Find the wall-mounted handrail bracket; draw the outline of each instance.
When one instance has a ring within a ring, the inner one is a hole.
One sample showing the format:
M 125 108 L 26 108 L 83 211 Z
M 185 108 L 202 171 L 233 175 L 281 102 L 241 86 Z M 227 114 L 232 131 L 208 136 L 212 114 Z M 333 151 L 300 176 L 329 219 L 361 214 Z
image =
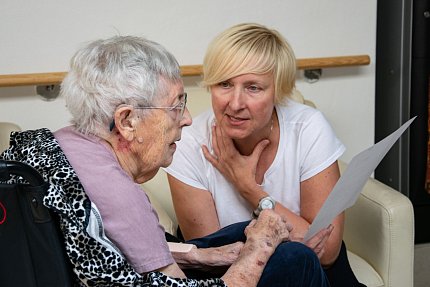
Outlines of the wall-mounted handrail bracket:
M 322 69 L 305 69 L 304 72 L 304 76 L 307 82 L 310 83 L 314 83 L 318 81 L 322 75 Z
M 60 89 L 60 85 L 52 84 L 54 85 L 40 85 L 36 86 L 36 90 L 37 94 L 47 101 L 52 101 L 56 99 L 59 95 Z

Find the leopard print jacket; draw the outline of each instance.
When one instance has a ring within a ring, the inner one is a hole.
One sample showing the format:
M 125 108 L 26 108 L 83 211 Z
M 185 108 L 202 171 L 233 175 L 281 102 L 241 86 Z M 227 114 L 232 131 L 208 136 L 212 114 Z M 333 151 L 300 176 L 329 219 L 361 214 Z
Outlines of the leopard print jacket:
M 24 162 L 35 168 L 50 185 L 47 194 L 44 198 L 44 205 L 59 214 L 61 227 L 65 240 L 66 251 L 71 262 L 75 273 L 79 279 L 78 286 L 195 286 L 226 286 L 222 280 L 217 278 L 201 280 L 172 278 L 160 272 L 150 272 L 144 275 L 138 274 L 118 251 L 114 248 L 109 248 L 90 235 L 87 230 L 90 220 L 91 211 L 95 208 L 87 196 L 77 176 L 51 131 L 43 127 L 42 129 L 11 133 L 10 147 L 0 155 L 2 159 Z M 13 176 L 8 183 L 15 183 L 23 180 Z

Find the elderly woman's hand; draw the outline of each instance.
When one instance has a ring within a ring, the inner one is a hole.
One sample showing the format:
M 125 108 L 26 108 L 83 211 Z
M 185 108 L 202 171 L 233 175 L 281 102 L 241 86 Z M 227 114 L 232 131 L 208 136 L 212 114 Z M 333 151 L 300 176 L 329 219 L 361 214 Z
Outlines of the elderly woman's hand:
M 250 224 L 246 227 L 245 232 L 247 239 L 240 253 L 238 260 L 234 262 L 231 268 L 229 268 L 222 278 L 228 286 L 256 286 L 259 280 L 264 268 L 277 247 L 280 243 L 289 239 L 289 235 L 292 228 L 280 215 L 271 210 L 266 209 L 262 211 L 257 219 L 250 222 Z
M 256 220 L 252 220 L 250 224 L 246 227 L 245 232 L 248 241 L 254 241 L 259 243 L 258 246 L 263 247 L 265 246 L 276 249 L 276 248 L 281 242 L 286 241 L 290 239 L 290 231 L 292 230 L 292 226 L 286 222 L 284 218 L 272 210 L 266 209 L 261 212 L 259 216 Z

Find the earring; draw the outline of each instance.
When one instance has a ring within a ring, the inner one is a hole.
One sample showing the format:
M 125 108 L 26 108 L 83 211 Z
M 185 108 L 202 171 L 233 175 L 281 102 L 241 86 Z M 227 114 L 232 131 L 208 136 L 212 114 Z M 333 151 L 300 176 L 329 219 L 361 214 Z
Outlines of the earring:
M 136 133 L 136 129 L 133 129 L 133 135 L 136 139 L 138 143 L 142 144 L 144 141 L 143 137 L 138 136 L 140 137 L 138 137 Z

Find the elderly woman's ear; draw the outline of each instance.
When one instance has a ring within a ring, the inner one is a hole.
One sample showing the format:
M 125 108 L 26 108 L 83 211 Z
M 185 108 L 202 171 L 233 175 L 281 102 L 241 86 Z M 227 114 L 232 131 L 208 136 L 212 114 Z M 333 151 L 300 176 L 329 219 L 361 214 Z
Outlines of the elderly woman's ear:
M 116 110 L 114 115 L 115 125 L 118 131 L 122 136 L 122 137 L 128 141 L 132 141 L 134 139 L 135 135 L 136 126 L 138 121 L 135 116 L 135 113 L 133 112 L 133 108 L 129 106 L 122 106 L 124 107 L 120 107 Z

